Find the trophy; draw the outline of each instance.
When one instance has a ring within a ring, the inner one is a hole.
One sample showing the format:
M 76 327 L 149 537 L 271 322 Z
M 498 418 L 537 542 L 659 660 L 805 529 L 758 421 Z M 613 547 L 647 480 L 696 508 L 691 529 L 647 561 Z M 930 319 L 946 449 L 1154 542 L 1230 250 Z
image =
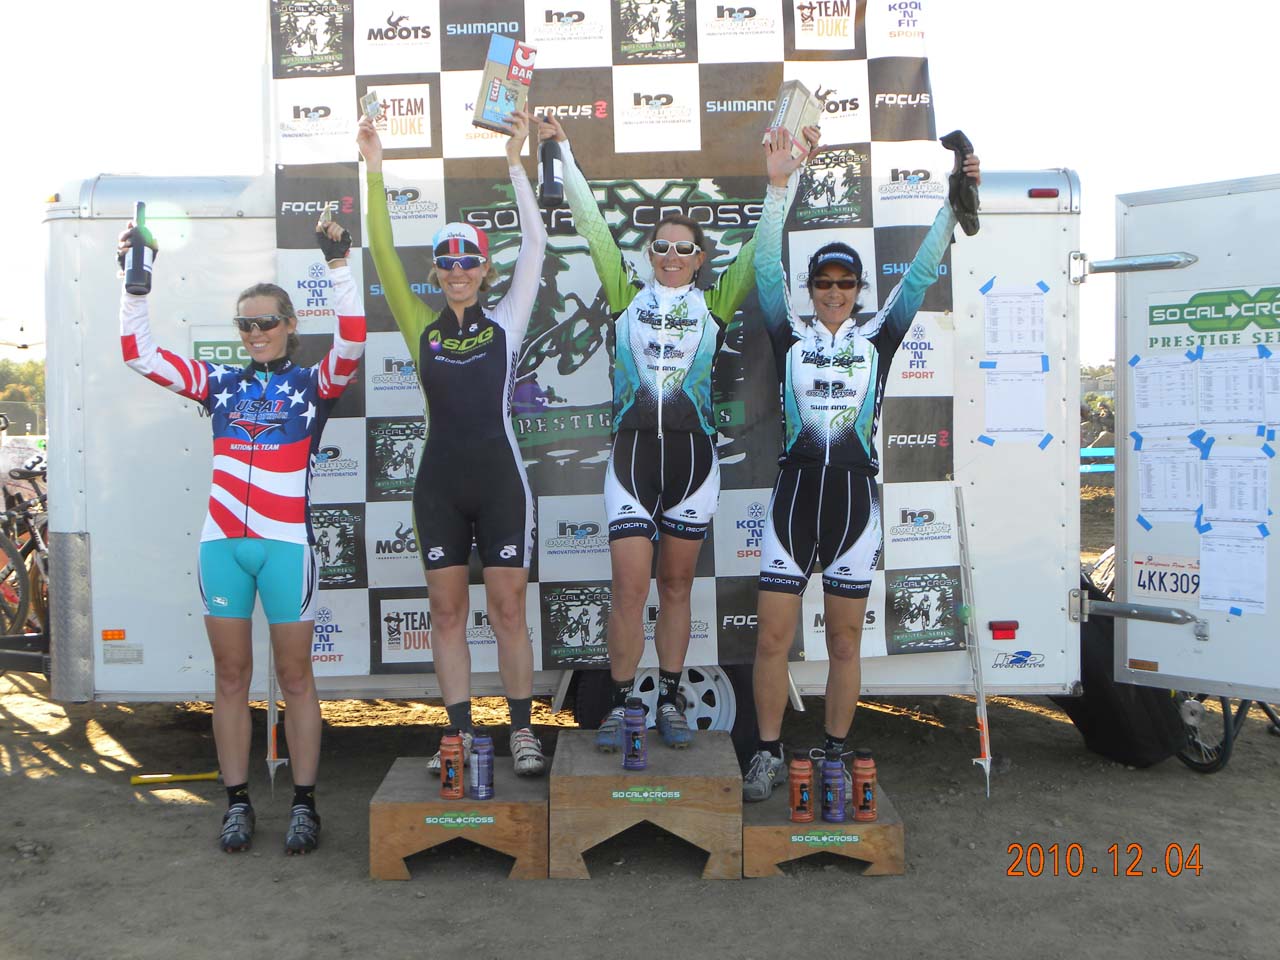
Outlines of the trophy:
M 798 158 L 806 154 L 807 146 L 802 132 L 804 127 L 818 125 L 829 90 L 812 94 L 801 81 L 789 80 L 782 83 L 777 93 L 777 107 L 762 140 L 764 143 L 773 131 L 780 128 L 790 133 L 792 157 Z
M 364 96 L 360 98 L 360 102 L 362 113 L 371 120 L 375 122 L 381 118 L 382 114 L 382 106 L 376 91 L 370 89 Z
M 495 34 L 491 37 L 472 125 L 501 133 L 511 133 L 507 118 L 516 110 L 524 110 L 532 77 L 536 49 L 504 35 Z

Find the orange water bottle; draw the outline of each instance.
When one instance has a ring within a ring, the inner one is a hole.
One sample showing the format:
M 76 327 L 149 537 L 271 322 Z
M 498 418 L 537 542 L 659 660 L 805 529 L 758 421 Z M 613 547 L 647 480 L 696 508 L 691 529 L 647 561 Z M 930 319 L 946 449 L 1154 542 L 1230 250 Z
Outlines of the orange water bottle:
M 806 752 L 797 751 L 792 753 L 788 771 L 790 794 L 790 820 L 794 822 L 812 822 L 815 816 L 813 806 L 813 764 Z
M 871 751 L 866 749 L 856 749 L 852 766 L 853 795 L 850 801 L 854 807 L 854 821 L 873 821 L 877 819 L 876 800 L 876 770 Z
M 440 744 L 440 770 L 441 782 L 440 795 L 442 799 L 462 799 L 464 794 L 462 774 L 464 765 L 462 739 L 457 729 L 450 729 L 445 732 Z

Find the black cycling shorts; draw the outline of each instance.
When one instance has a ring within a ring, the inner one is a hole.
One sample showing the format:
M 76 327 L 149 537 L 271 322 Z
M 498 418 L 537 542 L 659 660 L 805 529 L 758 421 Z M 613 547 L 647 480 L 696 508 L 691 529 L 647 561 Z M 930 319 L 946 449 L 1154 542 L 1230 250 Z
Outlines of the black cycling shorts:
M 434 454 L 429 444 L 418 470 L 413 495 L 414 523 L 423 565 L 427 571 L 468 564 L 473 543 L 484 567 L 528 567 L 532 554 L 535 519 L 535 506 L 523 464 L 504 450 L 493 456 Z
M 657 539 L 659 532 L 687 540 L 704 540 L 717 506 L 720 486 L 719 467 L 714 438 L 701 432 L 665 431 L 661 438 L 651 431 L 620 430 L 615 436 L 609 462 L 604 491 L 610 541 L 633 536 Z

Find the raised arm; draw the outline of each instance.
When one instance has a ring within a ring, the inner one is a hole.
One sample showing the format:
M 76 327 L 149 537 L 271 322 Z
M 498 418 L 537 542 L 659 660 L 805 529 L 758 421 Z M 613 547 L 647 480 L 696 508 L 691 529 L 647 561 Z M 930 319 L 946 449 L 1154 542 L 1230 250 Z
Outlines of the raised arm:
M 521 230 L 521 242 L 507 294 L 494 311 L 494 318 L 507 331 L 509 342 L 517 349 L 523 339 L 540 286 L 543 260 L 547 242 L 547 233 L 531 184 L 520 159 L 520 152 L 526 139 L 531 115 L 517 112 L 511 123 L 513 134 L 507 145 L 510 178 L 515 192 Z
M 790 324 L 790 305 L 787 281 L 782 261 L 782 242 L 783 228 L 789 203 L 789 192 L 786 186 L 776 186 L 771 183 L 767 188 L 762 215 L 756 229 L 754 255 L 755 276 L 758 302 L 763 320 L 770 333 L 787 328 Z
M 351 381 L 365 348 L 366 336 L 366 320 L 349 264 L 344 260 L 329 262 L 329 275 L 335 294 L 335 307 L 337 315 L 332 347 L 317 366 L 319 380 L 318 393 L 323 399 L 337 398 Z
M 587 241 L 591 257 L 611 310 L 617 314 L 626 308 L 639 290 L 632 270 L 624 258 L 606 223 L 586 178 L 575 162 L 570 143 L 558 121 L 553 119 L 540 125 L 540 136 L 545 139 L 552 135 L 558 140 L 562 154 L 565 193 L 578 233 Z

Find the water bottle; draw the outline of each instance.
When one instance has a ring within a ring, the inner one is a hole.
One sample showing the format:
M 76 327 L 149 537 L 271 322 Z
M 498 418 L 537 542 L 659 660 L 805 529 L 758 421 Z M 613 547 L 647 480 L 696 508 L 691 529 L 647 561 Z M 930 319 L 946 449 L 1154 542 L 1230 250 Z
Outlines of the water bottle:
M 469 779 L 469 794 L 472 799 L 485 800 L 494 798 L 494 749 L 492 736 L 476 734 L 473 738 Z
M 866 749 L 857 749 L 855 753 L 852 770 L 853 784 L 853 792 L 852 803 L 854 807 L 853 820 L 858 821 L 873 821 L 877 819 L 876 806 L 876 770 L 871 751 Z
M 147 233 L 145 225 L 145 203 L 139 200 L 135 205 L 134 223 L 135 229 L 130 249 L 125 256 L 125 289 L 129 294 L 142 296 L 150 293 L 153 259 L 153 251 L 146 243 Z
M 789 819 L 794 822 L 812 822 L 815 816 L 812 801 L 813 773 L 813 764 L 807 753 L 798 751 L 793 753 L 789 765 L 788 776 L 790 795 L 790 812 Z
M 645 769 L 647 765 L 646 732 L 646 713 L 643 700 L 634 697 L 626 699 L 624 711 L 624 740 L 623 763 L 624 769 L 637 770 Z
M 821 764 L 822 792 L 822 819 L 828 822 L 841 823 L 846 821 L 845 768 L 838 752 L 828 752 Z
M 548 210 L 562 206 L 564 201 L 563 164 L 561 151 L 558 142 L 552 138 L 542 142 L 539 153 L 539 182 L 538 197 L 540 206 Z
M 441 764 L 440 769 L 441 782 L 440 795 L 442 799 L 454 800 L 463 798 L 464 793 L 462 775 L 464 763 L 462 740 L 458 731 L 451 728 L 445 732 L 441 740 L 440 749 Z

